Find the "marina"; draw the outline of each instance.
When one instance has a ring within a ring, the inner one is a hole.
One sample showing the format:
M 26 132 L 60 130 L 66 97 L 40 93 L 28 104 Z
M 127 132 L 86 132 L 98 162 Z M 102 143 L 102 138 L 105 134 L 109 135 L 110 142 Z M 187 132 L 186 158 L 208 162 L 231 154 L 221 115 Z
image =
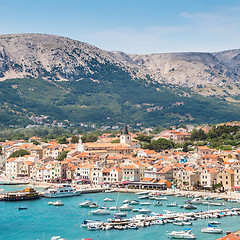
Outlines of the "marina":
M 240 218 L 238 212 L 240 207 L 239 203 L 213 199 L 212 201 L 227 204 L 224 206 L 209 206 L 201 204 L 197 205 L 197 209 L 188 210 L 178 207 L 184 205 L 186 201 L 194 200 L 194 198 L 179 196 L 168 196 L 169 201 L 163 201 L 161 206 L 157 206 L 152 203 L 158 203 L 158 200 L 150 200 L 152 204 L 148 206 L 143 206 L 142 209 L 150 210 L 150 213 L 139 213 L 140 205 L 137 200 L 134 209 L 138 209 L 138 211 L 120 211 L 122 220 L 118 219 L 114 220 L 114 215 L 119 213 L 117 207 L 123 206 L 122 202 L 125 200 L 133 201 L 138 199 L 137 195 L 129 193 L 121 193 L 113 192 L 107 196 L 113 199 L 119 199 L 114 202 L 103 202 L 106 197 L 106 193 L 91 194 L 61 199 L 55 199 L 56 201 L 60 200 L 65 204 L 59 208 L 50 206 L 48 198 L 41 198 L 36 201 L 27 201 L 22 204 L 29 209 L 26 211 L 18 211 L 16 208 L 20 206 L 14 202 L 0 202 L 0 219 L 5 230 L 0 230 L 0 233 L 4 240 L 8 236 L 12 239 L 42 239 L 43 232 L 46 240 L 55 235 L 63 236 L 68 240 L 73 240 L 85 238 L 100 239 L 119 239 L 119 230 L 121 230 L 121 237 L 127 240 L 131 238 L 131 233 L 133 229 L 137 239 L 143 240 L 149 235 L 156 239 L 166 239 L 170 237 L 166 234 L 176 231 L 183 231 L 184 228 L 192 228 L 192 234 L 196 235 L 196 239 L 205 239 L 214 240 L 219 236 L 224 236 L 226 231 L 237 231 L 239 227 L 236 223 Z M 100 206 L 110 207 L 114 210 L 105 209 L 111 213 L 107 215 L 95 215 L 91 213 L 90 203 L 88 207 L 79 207 L 79 204 L 90 201 Z M 202 233 L 201 230 L 208 227 L 208 223 L 215 225 L 219 224 L 217 228 L 222 229 L 223 234 L 216 234 Z M 97 226 L 91 227 L 80 227 L 87 220 L 92 221 L 93 223 L 97 222 Z M 166 204 L 173 202 L 179 205 L 173 208 L 166 207 Z M 9 228 L 12 224 L 20 226 L 14 232 Z M 217 213 L 226 216 L 218 218 Z M 42 222 L 41 226 L 38 222 Z

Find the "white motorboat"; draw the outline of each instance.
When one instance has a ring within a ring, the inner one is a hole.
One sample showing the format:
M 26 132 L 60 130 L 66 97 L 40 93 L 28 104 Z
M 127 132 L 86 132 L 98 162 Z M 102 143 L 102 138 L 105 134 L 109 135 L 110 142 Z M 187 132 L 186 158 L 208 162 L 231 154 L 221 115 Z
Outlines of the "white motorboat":
M 168 236 L 175 239 L 196 239 L 196 236 L 190 232 L 192 231 L 190 230 L 184 230 L 182 231 L 172 231 L 171 233 L 167 233 Z
M 125 204 L 119 208 L 121 211 L 130 211 L 134 208 L 129 204 Z
M 127 215 L 127 213 L 125 212 L 118 212 L 113 215 L 115 216 L 122 217 L 126 217 Z
M 104 202 L 114 202 L 115 200 L 111 198 L 106 198 L 105 197 Z
M 137 195 L 145 195 L 149 193 L 151 191 L 145 191 L 141 192 L 135 193 Z
M 140 205 L 151 205 L 151 203 L 149 202 L 140 202 Z
M 149 199 L 149 196 L 148 195 L 145 195 L 138 197 L 138 199 Z
M 129 200 L 125 200 L 121 203 L 126 204 L 127 204 L 132 202 Z
M 64 206 L 64 203 L 60 201 L 62 200 L 57 200 L 59 201 L 53 202 L 54 207 L 55 206 Z
M 221 222 L 217 221 L 210 221 L 210 224 L 217 225 L 221 224 Z
M 61 238 L 61 236 L 54 236 L 50 239 L 53 240 L 67 240 L 65 238 Z
M 184 208 L 189 210 L 196 209 L 198 208 L 194 206 L 189 204 L 184 204 L 183 207 Z
M 81 191 L 77 190 L 74 188 L 69 184 L 60 184 L 56 185 L 56 188 L 50 188 L 48 189 L 43 193 L 45 197 L 50 198 L 55 198 L 68 197 L 79 196 L 81 193 Z
M 97 203 L 93 202 L 93 203 L 89 205 L 89 208 L 98 208 L 99 206 Z
M 89 227 L 88 225 L 88 230 L 91 231 L 101 230 L 103 228 L 99 225 L 100 226 L 95 225 L 97 226 L 91 225 Z
M 109 215 L 110 213 L 110 211 L 105 209 L 98 209 L 90 212 L 94 215 Z
M 53 205 L 54 202 L 48 202 L 48 205 Z
M 166 204 L 167 207 L 177 207 L 179 205 L 175 202 L 173 202 L 169 204 Z
M 81 227 L 87 228 L 89 226 L 102 226 L 103 224 L 104 223 L 100 221 L 86 220 L 82 223 L 84 224 L 81 224 Z
M 183 226 L 183 222 L 173 222 L 173 224 L 179 226 Z
M 155 200 L 162 201 L 168 201 L 167 197 L 156 197 Z
M 132 209 L 132 212 L 138 212 L 140 210 L 138 209 Z
M 138 212 L 143 214 L 147 214 L 153 212 L 149 209 L 143 209 L 139 208 Z
M 108 208 L 110 209 L 108 210 L 118 210 L 120 208 L 117 206 L 113 206 Z
M 195 205 L 199 205 L 202 204 L 202 200 L 200 198 L 197 198 L 193 199 L 191 202 L 190 200 L 191 204 Z
M 133 205 L 138 205 L 139 203 L 139 201 L 137 200 L 132 200 L 130 203 Z
M 163 220 L 155 220 L 154 223 L 154 225 L 164 225 L 164 224 Z
M 222 229 L 219 229 L 215 227 L 206 227 L 208 228 L 202 228 L 201 231 L 203 233 L 220 234 L 222 234 Z
M 106 192 L 104 193 L 111 193 L 116 191 L 113 189 L 108 189 L 104 191 Z
M 192 222 L 182 222 L 184 226 L 185 225 L 192 225 Z
M 80 207 L 88 207 L 93 204 L 94 204 L 94 202 L 89 200 L 87 200 L 84 202 L 79 204 Z

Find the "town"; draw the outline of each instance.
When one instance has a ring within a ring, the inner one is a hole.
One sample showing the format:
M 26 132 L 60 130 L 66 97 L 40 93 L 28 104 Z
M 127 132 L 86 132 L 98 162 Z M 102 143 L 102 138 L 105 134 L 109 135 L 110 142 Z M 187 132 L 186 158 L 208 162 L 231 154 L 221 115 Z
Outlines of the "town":
M 158 151 L 142 148 L 143 145 L 139 136 L 148 136 L 148 133 L 144 132 L 131 133 L 125 124 L 120 134 L 104 133 L 98 137 L 97 141 L 83 143 L 81 136 L 74 136 L 67 139 L 66 143 L 60 143 L 55 139 L 48 142 L 44 142 L 38 137 L 31 137 L 28 141 L 22 140 L 17 140 L 0 142 L 2 153 L 0 160 L 0 167 L 1 179 L 5 179 L 13 181 L 27 181 L 30 183 L 53 183 L 66 182 L 92 186 L 120 187 L 130 189 L 153 189 L 164 190 L 168 189 L 217 191 L 220 192 L 238 192 L 240 188 L 240 149 L 234 147 L 230 150 L 215 149 L 210 146 L 190 146 L 191 150 L 184 151 L 184 148 L 165 148 Z M 190 130 L 182 127 L 179 128 L 173 127 L 151 136 L 154 140 L 165 139 L 168 143 L 183 144 L 193 135 L 194 131 L 200 130 L 206 133 L 211 130 L 211 126 L 205 126 Z M 231 123 L 231 127 L 240 125 Z M 78 139 L 73 143 L 72 138 Z

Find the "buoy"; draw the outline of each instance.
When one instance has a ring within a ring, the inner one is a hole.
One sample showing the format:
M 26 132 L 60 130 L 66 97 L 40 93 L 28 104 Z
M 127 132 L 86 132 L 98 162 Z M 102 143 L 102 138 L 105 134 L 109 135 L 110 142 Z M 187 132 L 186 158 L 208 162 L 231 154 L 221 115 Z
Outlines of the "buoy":
M 77 225 L 74 226 L 77 227 Z

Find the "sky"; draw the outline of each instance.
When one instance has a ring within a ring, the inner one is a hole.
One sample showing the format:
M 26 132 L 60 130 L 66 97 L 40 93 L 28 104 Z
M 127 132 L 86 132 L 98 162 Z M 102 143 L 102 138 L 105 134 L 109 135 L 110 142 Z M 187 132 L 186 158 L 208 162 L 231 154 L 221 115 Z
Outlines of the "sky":
M 122 51 L 128 53 L 136 53 L 140 54 L 155 53 L 178 52 L 212 52 L 240 48 L 240 0 L 83 0 L 0 0 L 0 34 L 23 33 L 42 33 L 58 35 L 89 43 L 102 49 L 112 51 Z

